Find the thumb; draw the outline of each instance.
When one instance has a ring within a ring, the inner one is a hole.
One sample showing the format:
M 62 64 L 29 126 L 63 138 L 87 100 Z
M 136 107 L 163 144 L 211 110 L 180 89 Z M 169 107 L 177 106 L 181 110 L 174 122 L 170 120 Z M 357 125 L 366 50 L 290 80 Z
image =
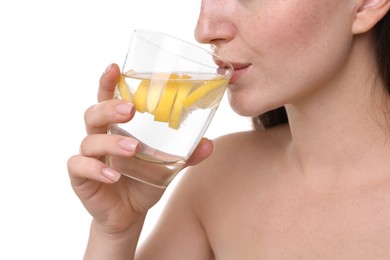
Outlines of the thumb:
M 120 75 L 120 70 L 118 65 L 116 64 L 110 64 L 106 69 L 102 76 L 101 77 L 99 82 L 98 97 L 98 101 L 100 102 L 104 100 L 112 99 L 114 93 L 115 87 L 119 79 Z
M 214 142 L 206 138 L 202 138 L 202 139 L 187 162 L 186 165 L 187 166 L 195 165 L 199 163 L 204 160 L 211 155 L 214 149 Z

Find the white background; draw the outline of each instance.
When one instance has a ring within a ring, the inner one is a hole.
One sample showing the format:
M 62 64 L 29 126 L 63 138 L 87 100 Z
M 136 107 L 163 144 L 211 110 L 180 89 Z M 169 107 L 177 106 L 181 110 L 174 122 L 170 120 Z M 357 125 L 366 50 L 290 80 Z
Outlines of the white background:
M 73 154 L 78 152 L 79 143 L 84 138 L 83 114 L 85 109 L 95 102 L 98 79 L 110 62 L 122 63 L 130 31 L 139 28 L 158 30 L 192 41 L 196 21 L 200 6 L 200 0 L 70 0 L 66 1 L 40 0 L 13 0 L 0 2 L 0 117 L 1 121 L 0 146 L 0 259 L 53 259 L 60 260 L 81 259 L 88 236 L 90 217 L 74 194 L 69 183 L 66 166 L 67 159 Z M 249 119 L 239 117 L 231 111 L 225 98 L 206 135 L 210 139 L 225 133 L 251 128 Z M 166 197 L 150 211 L 142 238 L 148 233 L 164 204 Z M 167 195 L 174 186 L 169 187 Z

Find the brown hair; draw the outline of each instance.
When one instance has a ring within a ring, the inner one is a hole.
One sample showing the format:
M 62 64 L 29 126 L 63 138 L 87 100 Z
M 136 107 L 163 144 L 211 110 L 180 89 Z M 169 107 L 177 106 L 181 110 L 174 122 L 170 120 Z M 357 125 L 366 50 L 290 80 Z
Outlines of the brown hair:
M 376 55 L 379 74 L 380 79 L 383 80 L 387 92 L 390 97 L 390 13 L 388 12 L 375 26 L 374 30 L 375 34 L 376 46 Z M 281 124 L 288 123 L 288 119 L 286 111 L 284 107 L 279 107 L 279 108 L 272 110 L 258 116 L 252 118 L 253 126 L 254 124 L 255 129 L 264 129 L 272 127 Z

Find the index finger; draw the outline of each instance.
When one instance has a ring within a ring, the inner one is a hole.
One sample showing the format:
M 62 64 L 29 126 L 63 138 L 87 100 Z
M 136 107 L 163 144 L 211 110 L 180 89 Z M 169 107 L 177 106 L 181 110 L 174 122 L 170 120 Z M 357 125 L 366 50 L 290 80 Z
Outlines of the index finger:
M 118 65 L 116 64 L 112 64 L 107 67 L 107 68 L 104 73 L 101 77 L 99 83 L 98 95 L 97 96 L 99 102 L 113 98 L 115 87 L 119 79 L 120 75 L 120 70 Z

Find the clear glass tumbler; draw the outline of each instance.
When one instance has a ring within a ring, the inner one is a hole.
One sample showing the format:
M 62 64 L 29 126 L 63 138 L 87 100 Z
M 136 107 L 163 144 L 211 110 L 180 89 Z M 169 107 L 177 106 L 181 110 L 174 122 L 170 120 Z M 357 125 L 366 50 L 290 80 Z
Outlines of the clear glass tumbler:
M 145 30 L 134 30 L 132 35 L 125 61 L 122 68 L 122 73 L 116 89 L 114 98 L 121 99 L 134 104 L 137 112 L 131 122 L 120 124 L 114 124 L 110 126 L 108 133 L 130 136 L 140 141 L 141 147 L 135 158 L 127 158 L 124 164 L 123 158 L 109 157 L 108 162 L 122 174 L 126 176 L 160 188 L 165 188 L 182 168 L 203 136 L 213 117 L 224 94 L 233 70 L 232 65 L 224 61 L 207 49 L 163 33 Z

